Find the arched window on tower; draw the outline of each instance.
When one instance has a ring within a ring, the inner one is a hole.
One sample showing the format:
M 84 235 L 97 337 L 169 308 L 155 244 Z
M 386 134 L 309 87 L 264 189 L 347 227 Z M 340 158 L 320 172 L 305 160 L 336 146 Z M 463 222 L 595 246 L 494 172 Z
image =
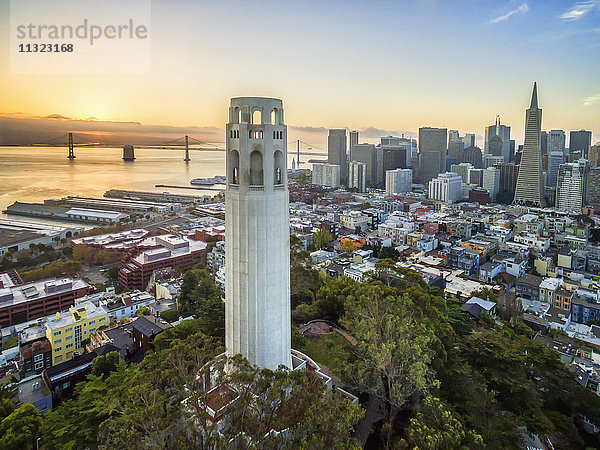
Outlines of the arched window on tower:
M 252 111 L 252 124 L 262 124 L 262 114 L 260 110 L 259 109 L 255 109 L 257 110 Z
M 250 185 L 264 185 L 263 170 L 263 156 L 261 152 L 255 149 L 250 155 Z
M 285 163 L 282 151 L 276 150 L 274 156 L 274 184 L 279 185 L 284 184 L 284 177 Z
M 270 116 L 271 124 L 272 125 L 278 125 L 279 123 L 279 117 L 278 110 L 279 109 L 275 108 L 271 111 L 271 118 Z
M 239 107 L 235 107 L 234 109 L 233 118 L 233 123 L 237 123 L 237 124 L 241 123 L 241 111 Z
M 239 184 L 239 152 L 235 149 L 229 152 L 229 184 Z

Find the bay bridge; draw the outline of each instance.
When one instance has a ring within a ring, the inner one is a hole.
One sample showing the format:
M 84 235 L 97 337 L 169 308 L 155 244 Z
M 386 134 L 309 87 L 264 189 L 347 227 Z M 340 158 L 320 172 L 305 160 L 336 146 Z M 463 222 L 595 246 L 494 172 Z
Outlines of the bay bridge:
M 153 149 L 184 150 L 184 155 L 183 162 L 191 162 L 190 150 L 197 151 L 224 151 L 225 147 L 218 145 L 224 143 L 209 143 L 187 135 L 163 142 L 155 144 L 146 144 L 136 145 L 137 148 Z M 33 146 L 66 147 L 68 151 L 67 157 L 70 161 L 75 159 L 75 147 L 83 148 L 104 147 L 121 147 L 121 145 L 112 144 L 105 144 L 93 141 L 87 134 L 69 132 L 43 142 L 34 143 L 29 145 Z M 298 166 L 303 163 L 300 158 L 300 154 L 309 155 L 322 155 L 328 151 L 324 149 L 297 139 L 287 143 L 291 153 L 296 150 L 296 163 Z M 135 159 L 134 148 L 130 143 L 123 146 L 123 160 L 128 161 L 132 161 Z

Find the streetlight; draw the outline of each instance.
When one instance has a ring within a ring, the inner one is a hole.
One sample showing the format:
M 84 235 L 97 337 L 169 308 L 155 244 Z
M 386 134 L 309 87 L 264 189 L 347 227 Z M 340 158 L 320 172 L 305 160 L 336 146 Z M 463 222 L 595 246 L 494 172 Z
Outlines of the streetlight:
M 36 450 L 39 450 L 39 442 L 41 439 L 41 437 L 38 437 L 36 441 Z

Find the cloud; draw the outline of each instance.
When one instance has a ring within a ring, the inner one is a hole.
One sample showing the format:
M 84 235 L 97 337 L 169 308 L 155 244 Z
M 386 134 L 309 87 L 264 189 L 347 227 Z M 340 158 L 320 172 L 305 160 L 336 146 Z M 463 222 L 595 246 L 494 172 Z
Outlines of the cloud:
M 501 22 L 506 20 L 512 16 L 520 13 L 524 13 L 529 11 L 529 7 L 527 3 L 522 3 L 521 5 L 505 14 L 494 18 L 489 21 L 489 23 L 493 24 Z
M 590 11 L 596 4 L 598 2 L 592 1 L 585 1 L 583 2 L 578 2 L 573 5 L 571 9 L 559 16 L 561 19 L 572 20 L 576 20 L 580 18 Z
M 598 95 L 595 95 L 584 98 L 583 103 L 584 106 L 590 106 L 599 102 L 600 102 L 600 94 L 596 94 Z

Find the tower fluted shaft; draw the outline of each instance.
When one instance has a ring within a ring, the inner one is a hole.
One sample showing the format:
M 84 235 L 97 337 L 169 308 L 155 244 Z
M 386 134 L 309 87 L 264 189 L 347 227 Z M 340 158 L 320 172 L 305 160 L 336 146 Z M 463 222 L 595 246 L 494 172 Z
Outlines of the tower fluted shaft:
M 242 354 L 251 363 L 260 367 L 274 370 L 280 365 L 291 367 L 290 269 L 289 202 L 287 183 L 287 132 L 283 117 L 282 101 L 277 99 L 253 97 L 231 98 L 227 128 L 227 161 L 225 262 L 226 272 L 226 349 L 228 355 Z

